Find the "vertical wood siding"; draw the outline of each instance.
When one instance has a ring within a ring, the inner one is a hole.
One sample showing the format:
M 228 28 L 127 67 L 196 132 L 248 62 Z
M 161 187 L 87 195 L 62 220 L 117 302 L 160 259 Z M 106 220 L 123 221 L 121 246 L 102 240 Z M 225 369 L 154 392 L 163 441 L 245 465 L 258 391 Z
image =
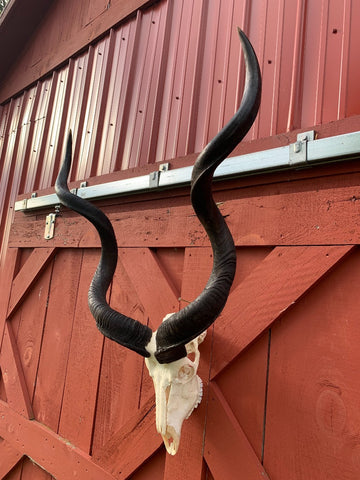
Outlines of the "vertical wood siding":
M 37 83 L 0 107 L 0 241 L 6 243 L 9 228 L 10 210 L 18 193 L 27 193 L 52 186 L 63 154 L 64 137 L 70 127 L 74 133 L 74 163 L 71 180 L 76 180 L 162 161 L 200 151 L 237 109 L 243 88 L 244 72 L 236 30 L 237 25 L 245 30 L 257 51 L 263 76 L 263 96 L 259 115 L 247 139 L 252 140 L 340 119 L 360 113 L 360 99 L 357 93 L 360 71 L 357 55 L 360 36 L 356 23 L 360 15 L 360 3 L 348 0 L 199 0 L 160 0 L 111 30 L 100 40 Z
M 87 307 L 87 290 L 99 258 L 100 242 L 85 219 L 64 209 L 57 222 L 54 239 L 47 241 L 39 234 L 44 223 L 40 214 L 17 215 L 11 233 L 7 283 L 0 297 L 0 325 L 5 329 L 0 353 L 0 477 L 9 480 L 68 480 L 185 479 L 244 480 L 335 479 L 359 480 L 359 409 L 360 381 L 357 369 L 360 359 L 358 273 L 360 266 L 360 238 L 358 165 L 350 163 L 298 171 L 290 176 L 281 173 L 244 179 L 229 188 L 229 182 L 219 183 L 216 198 L 233 233 L 237 252 L 238 267 L 227 305 L 202 344 L 199 374 L 203 381 L 203 402 L 183 425 L 180 449 L 175 457 L 167 455 L 155 427 L 155 408 L 152 382 L 140 356 L 101 336 Z M 196 298 L 210 275 L 212 251 L 189 203 L 187 192 L 179 190 L 169 205 L 167 195 L 149 194 L 143 203 L 137 198 L 104 200 L 101 206 L 112 221 L 119 244 L 119 261 L 108 297 L 111 307 L 156 329 L 166 313 L 177 310 Z

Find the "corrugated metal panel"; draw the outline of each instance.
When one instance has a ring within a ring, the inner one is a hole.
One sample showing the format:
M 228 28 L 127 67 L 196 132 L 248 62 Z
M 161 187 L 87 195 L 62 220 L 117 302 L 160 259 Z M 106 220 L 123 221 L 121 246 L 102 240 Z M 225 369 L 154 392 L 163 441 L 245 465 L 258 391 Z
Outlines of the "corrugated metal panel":
M 246 31 L 258 54 L 263 76 L 263 95 L 260 113 L 247 139 L 255 139 L 340 119 L 360 113 L 360 99 L 357 91 L 360 78 L 360 68 L 357 56 L 360 36 L 356 23 L 360 15 L 360 3 L 349 0 L 161 0 L 148 9 L 140 11 L 60 69 L 0 108 L 1 206 L 3 216 L 0 231 L 6 238 L 6 213 L 18 194 L 52 186 L 63 152 L 64 137 L 70 127 L 75 134 L 73 180 L 162 161 L 201 150 L 231 116 L 238 106 L 243 86 L 244 74 L 236 28 L 237 24 Z

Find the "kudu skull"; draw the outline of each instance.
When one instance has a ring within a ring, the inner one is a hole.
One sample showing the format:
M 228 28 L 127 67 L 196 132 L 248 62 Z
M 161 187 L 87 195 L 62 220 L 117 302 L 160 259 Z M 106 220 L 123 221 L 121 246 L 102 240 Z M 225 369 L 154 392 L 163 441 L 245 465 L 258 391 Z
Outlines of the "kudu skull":
M 162 435 L 167 451 L 171 454 L 175 454 L 178 448 L 183 420 L 188 417 L 201 400 L 202 392 L 202 384 L 197 372 L 199 361 L 198 345 L 202 340 L 208 327 L 214 322 L 224 308 L 234 277 L 236 266 L 236 256 L 234 243 L 230 232 L 212 196 L 212 183 L 214 171 L 244 137 L 253 123 L 259 108 L 261 92 L 261 77 L 255 52 L 245 34 L 239 29 L 239 34 L 244 54 L 246 69 L 245 87 L 240 107 L 234 116 L 218 134 L 214 137 L 199 155 L 193 167 L 191 186 L 191 201 L 195 212 L 208 235 L 213 251 L 213 268 L 207 284 L 200 295 L 191 303 L 181 310 L 166 316 L 157 331 L 153 332 L 149 327 L 112 309 L 107 302 L 106 293 L 114 275 L 118 256 L 117 243 L 112 225 L 104 213 L 85 200 L 71 193 L 68 188 L 67 179 L 71 167 L 72 149 L 72 138 L 70 132 L 64 161 L 57 178 L 55 188 L 61 203 L 87 218 L 97 229 L 101 242 L 101 257 L 89 289 L 88 296 L 89 308 L 101 333 L 112 340 L 136 352 L 144 357 L 155 387 L 156 399 L 156 424 L 158 432 Z M 187 357 L 191 351 L 196 355 L 194 361 Z

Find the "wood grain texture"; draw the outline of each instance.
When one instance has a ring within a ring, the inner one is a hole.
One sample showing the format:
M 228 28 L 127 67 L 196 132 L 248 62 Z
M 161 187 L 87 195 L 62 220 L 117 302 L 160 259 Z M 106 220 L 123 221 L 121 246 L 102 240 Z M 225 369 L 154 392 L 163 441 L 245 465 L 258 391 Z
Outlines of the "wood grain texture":
M 269 332 L 265 331 L 250 347 L 246 349 L 226 368 L 216 377 L 216 383 L 234 415 L 244 432 L 259 459 L 261 459 L 262 455 L 264 435 L 264 421 L 266 397 L 266 383 L 268 363 L 269 339 Z
M 25 380 L 30 399 L 33 400 L 34 389 L 37 382 L 37 378 L 41 348 L 43 347 L 43 335 L 49 299 L 50 285 L 52 279 L 53 267 L 53 262 L 51 261 L 43 271 L 23 298 L 20 306 L 16 310 L 9 321 L 13 330 Z
M 130 416 L 136 415 L 139 407 L 142 388 L 142 374 L 144 367 L 144 362 L 142 357 L 111 340 L 105 339 L 104 348 L 101 363 L 101 369 L 92 447 L 92 453 L 96 456 L 101 449 L 110 439 L 127 421 Z M 143 307 L 120 261 L 114 276 L 111 290 L 110 305 L 122 313 L 143 323 L 147 324 L 147 318 Z
M 4 402 L 0 400 L 0 436 L 6 440 L 9 444 L 23 455 L 31 457 L 33 461 L 56 478 L 60 480 L 67 480 L 75 475 L 82 480 L 97 480 L 100 478 L 106 480 L 114 480 L 113 476 L 92 461 L 91 457 L 69 442 L 38 422 L 33 420 L 28 420 L 14 411 Z
M 334 246 L 312 247 L 277 247 L 264 260 L 231 294 L 224 310 L 215 324 L 214 351 L 211 375 L 213 379 L 224 368 L 266 329 L 290 308 L 339 261 L 352 250 L 353 246 Z
M 88 454 L 91 448 L 93 426 L 96 404 L 100 369 L 104 338 L 98 330 L 88 307 L 87 294 L 91 280 L 99 260 L 99 256 L 97 250 L 91 250 L 84 253 L 78 288 L 77 298 L 69 351 L 59 427 L 59 434 L 67 438 Z
M 46 266 L 48 261 L 54 256 L 56 249 L 52 247 L 46 248 L 34 249 L 34 250 L 23 267 L 14 279 L 11 291 L 11 294 L 8 312 L 8 316 L 10 316 L 18 306 L 26 293 L 31 287 Z
M 200 479 L 202 475 L 203 465 L 204 432 L 206 427 L 209 368 L 211 355 L 211 339 L 213 332 L 211 327 L 207 333 L 207 338 L 200 346 L 200 362 L 198 371 L 198 375 L 201 379 L 203 384 L 203 397 L 200 405 L 196 408 L 188 419 L 184 420 L 182 428 L 179 450 L 175 456 L 167 455 L 165 465 L 164 480 L 180 480 L 190 478 Z M 183 280 L 181 294 L 181 298 L 192 299 L 198 295 L 200 288 L 206 284 L 209 273 L 209 262 L 211 267 L 211 259 L 209 249 L 186 249 L 184 257 L 184 263 Z M 187 303 L 182 300 L 182 306 Z
M 32 351 L 33 359 L 24 376 L 31 397 L 31 382 L 35 383 L 33 407 L 36 420 L 28 422 L 4 401 L 0 404 L 0 435 L 22 455 L 28 455 L 50 474 L 27 461 L 21 461 L 24 480 L 43 478 L 72 478 L 75 470 L 79 478 L 182 478 L 234 478 L 234 472 L 247 478 L 308 479 L 340 478 L 355 480 L 359 475 L 358 408 L 359 389 L 357 372 L 359 331 L 358 326 L 357 275 L 360 265 L 359 253 L 352 243 L 359 241 L 357 175 L 340 175 L 335 178 L 313 179 L 216 192 L 216 198 L 225 200 L 220 206 L 236 238 L 238 269 L 227 305 L 200 347 L 201 355 L 199 372 L 205 383 L 204 401 L 184 424 L 179 452 L 175 459 L 167 455 L 155 427 L 155 412 L 151 381 L 140 357 L 101 337 L 87 308 L 87 290 L 99 257 L 98 241 L 92 227 L 68 212 L 59 218 L 56 242 L 64 246 L 40 271 L 28 290 L 23 286 L 30 283 L 18 276 L 18 292 L 25 290 L 11 316 L 21 367 L 25 368 L 26 352 Z M 183 307 L 201 292 L 211 271 L 212 255 L 204 233 L 181 194 L 165 208 L 159 199 L 118 205 L 116 200 L 104 202 L 104 209 L 112 218 L 120 245 L 120 260 L 109 296 L 111 305 L 144 323 L 155 318 L 154 324 L 173 308 Z M 43 229 L 43 218 L 20 214 L 13 225 L 28 225 L 28 248 L 39 233 L 31 231 L 32 220 Z M 26 268 L 39 263 L 27 249 L 18 263 L 14 253 L 13 270 L 26 277 Z M 332 243 L 342 239 L 345 245 L 317 245 L 322 241 Z M 264 468 L 260 461 L 264 446 Z M 210 387 L 205 388 L 211 370 Z M 211 471 L 205 474 L 204 461 Z M 39 296 L 47 288 L 50 295 Z M 269 343 L 268 328 L 273 334 Z M 315 244 L 303 246 L 306 240 Z
M 360 444 L 358 434 L 360 419 L 359 407 L 360 385 L 358 370 L 360 359 L 359 343 L 360 339 L 358 277 L 360 265 L 360 253 L 357 249 L 342 262 L 299 303 L 272 328 L 269 375 L 264 464 L 271 478 L 283 480 L 287 478 L 328 480 L 330 478 L 354 480 L 360 477 Z
M 18 463 L 22 459 L 22 454 L 15 448 L 5 440 L 0 440 L 0 478 L 4 478 Z
M 8 249 L 5 261 L 0 271 L 0 285 L 1 289 L 0 302 L 0 337 L 1 339 L 4 329 L 5 323 L 7 318 L 9 301 L 11 293 L 12 279 L 14 278 L 20 254 L 18 249 Z
M 148 400 L 148 401 L 119 431 L 115 433 L 98 454 L 93 459 L 101 466 L 118 480 L 125 480 L 137 469 L 153 455 L 162 445 L 162 437 L 157 433 L 155 425 L 155 409 L 154 396 Z
M 269 480 L 269 477 L 260 462 L 223 396 L 216 384 L 212 381 L 210 388 L 208 407 L 208 417 L 205 436 L 205 441 L 204 456 L 214 478 L 224 480 L 234 480 L 234 471 L 239 478 L 243 478 L 249 480 Z
M 24 456 L 23 458 L 22 467 L 20 472 L 18 478 L 14 479 L 8 479 L 11 480 L 53 480 L 53 477 L 39 466 L 28 458 Z
M 166 272 L 161 269 L 161 264 L 157 261 L 156 256 L 149 248 L 129 248 L 127 249 L 119 249 L 119 258 L 141 302 L 148 317 L 151 328 L 155 331 L 161 323 L 166 314 L 178 311 L 178 298 L 170 279 L 166 277 Z
M 155 454 L 138 469 L 133 473 L 131 475 L 131 480 L 141 480 L 158 479 L 162 479 L 164 474 L 164 468 L 165 464 L 166 452 L 164 449 L 159 449 Z
M 353 184 L 354 177 L 348 179 L 352 185 L 344 186 L 344 181 L 332 187 L 320 183 L 319 188 L 314 191 L 313 181 L 291 183 L 292 190 L 287 184 L 264 187 L 262 192 L 259 188 L 242 194 L 240 198 L 234 198 L 234 193 L 217 193 L 217 197 L 221 203 L 220 208 L 233 234 L 236 246 L 246 246 L 354 244 L 360 242 L 360 211 L 359 206 L 360 188 Z M 132 209 L 113 214 L 113 208 L 105 208 L 114 226 L 119 247 L 164 247 L 205 246 L 209 245 L 205 232 L 194 214 L 190 204 L 172 206 L 165 209 L 155 202 L 153 209 L 137 211 Z M 43 222 L 20 217 L 12 226 L 10 241 L 11 247 L 43 246 L 74 247 L 99 247 L 99 241 L 96 233 L 84 219 L 64 216 L 58 220 L 54 239 L 47 241 L 43 238 Z
M 33 406 L 36 419 L 53 430 L 57 433 L 62 403 L 68 358 L 73 325 L 76 300 L 82 262 L 82 250 L 59 251 L 54 262 L 52 276 L 40 355 L 33 400 Z
M 0 361 L 2 376 L 5 388 L 7 401 L 10 406 L 16 411 L 27 418 L 34 418 L 30 398 L 25 379 L 24 373 L 22 368 L 21 361 L 11 325 L 7 322 L 5 327 L 2 346 L 0 354 Z
M 142 386 L 143 358 L 135 353 L 108 339 L 105 339 L 103 355 L 102 359 L 98 395 L 97 399 L 96 412 L 92 445 L 92 454 L 97 456 L 102 448 L 110 439 L 127 421 L 130 416 L 135 415 L 138 411 Z

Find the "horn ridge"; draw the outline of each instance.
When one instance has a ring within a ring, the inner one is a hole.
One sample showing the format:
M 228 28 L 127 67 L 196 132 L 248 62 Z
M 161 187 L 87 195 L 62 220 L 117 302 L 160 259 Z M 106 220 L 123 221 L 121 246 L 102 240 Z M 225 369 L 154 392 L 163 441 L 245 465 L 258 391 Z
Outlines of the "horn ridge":
M 83 216 L 94 225 L 98 232 L 101 242 L 101 257 L 88 292 L 88 302 L 90 310 L 96 321 L 97 326 L 101 333 L 107 337 L 145 357 L 151 355 L 145 348 L 152 336 L 152 330 L 147 326 L 112 309 L 107 302 L 106 295 L 116 269 L 118 255 L 116 237 L 110 221 L 106 215 L 89 202 L 71 193 L 68 188 L 67 181 L 71 165 L 72 153 L 72 135 L 70 130 L 68 138 L 65 158 L 55 183 L 55 190 L 62 204 Z
M 193 207 L 210 240 L 213 252 L 213 266 L 211 274 L 205 288 L 193 302 L 174 314 L 161 324 L 156 334 L 156 341 L 157 349 L 155 355 L 159 363 L 169 363 L 185 356 L 186 352 L 185 345 L 206 330 L 220 314 L 224 307 L 234 278 L 236 266 L 236 251 L 231 233 L 212 196 L 212 183 L 214 171 L 244 137 L 251 127 L 256 117 L 260 103 L 261 91 L 261 75 L 256 55 L 249 41 L 244 33 L 238 29 L 244 54 L 246 69 L 245 87 L 241 104 L 238 110 L 233 117 L 209 143 L 199 155 L 193 168 L 190 194 Z

